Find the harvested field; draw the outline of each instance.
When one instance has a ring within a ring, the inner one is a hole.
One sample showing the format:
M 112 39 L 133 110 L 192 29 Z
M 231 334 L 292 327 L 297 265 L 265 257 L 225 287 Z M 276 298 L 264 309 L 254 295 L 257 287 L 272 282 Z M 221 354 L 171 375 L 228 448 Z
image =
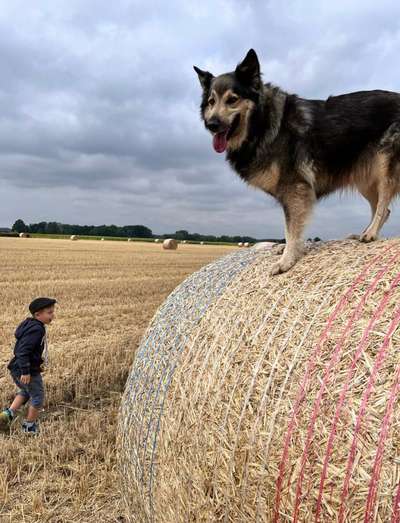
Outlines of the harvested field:
M 6 369 L 14 341 L 14 331 L 17 324 L 27 316 L 27 304 L 38 295 L 55 296 L 59 302 L 55 323 L 49 327 L 50 353 L 50 367 L 44 376 L 47 398 L 41 426 L 42 432 L 38 439 L 30 439 L 20 433 L 18 421 L 10 435 L 0 434 L 0 523 L 10 523 L 125 522 L 124 513 L 117 486 L 118 478 L 115 444 L 117 415 L 122 392 L 139 340 L 155 311 L 167 296 L 186 276 L 220 256 L 232 251 L 232 247 L 187 245 L 179 251 L 165 251 L 153 243 L 104 242 L 36 239 L 0 238 L 0 296 L 3 307 L 0 326 L 0 398 L 2 406 L 12 398 L 14 388 Z

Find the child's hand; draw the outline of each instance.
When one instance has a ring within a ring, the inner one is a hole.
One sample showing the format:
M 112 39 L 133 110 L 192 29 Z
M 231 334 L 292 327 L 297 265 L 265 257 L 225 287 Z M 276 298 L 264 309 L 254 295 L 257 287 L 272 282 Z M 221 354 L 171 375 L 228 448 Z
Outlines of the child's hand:
M 25 384 L 29 384 L 31 379 L 31 375 L 29 374 L 25 375 L 21 375 L 20 379 L 21 383 Z

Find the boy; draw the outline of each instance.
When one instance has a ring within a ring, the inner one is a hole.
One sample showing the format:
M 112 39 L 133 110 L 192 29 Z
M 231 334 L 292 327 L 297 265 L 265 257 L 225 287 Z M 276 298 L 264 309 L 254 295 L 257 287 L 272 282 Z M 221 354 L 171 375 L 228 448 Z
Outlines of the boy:
M 11 405 L 0 413 L 0 429 L 9 429 L 18 409 L 30 399 L 31 401 L 27 416 L 22 425 L 23 432 L 31 434 L 38 434 L 39 430 L 37 421 L 40 410 L 43 406 L 44 394 L 43 382 L 41 376 L 43 360 L 42 355 L 47 361 L 47 342 L 45 325 L 49 325 L 54 317 L 56 299 L 40 297 L 32 301 L 28 308 L 33 316 L 24 320 L 17 328 L 15 332 L 16 342 L 14 350 L 14 356 L 8 365 L 11 377 L 19 389 Z

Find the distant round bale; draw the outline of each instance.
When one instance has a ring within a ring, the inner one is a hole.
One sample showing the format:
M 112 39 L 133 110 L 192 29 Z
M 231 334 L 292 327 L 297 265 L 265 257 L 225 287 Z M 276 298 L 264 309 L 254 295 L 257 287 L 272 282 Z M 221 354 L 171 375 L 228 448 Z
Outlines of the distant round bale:
M 160 241 L 161 240 L 157 238 L 153 241 L 155 241 L 155 243 L 159 243 Z
M 279 276 L 269 277 L 270 266 L 278 260 L 273 251 L 261 252 L 254 249 L 239 249 L 202 268 L 180 284 L 157 311 L 140 344 L 123 396 L 118 428 L 124 494 L 130 522 L 161 523 L 198 521 L 234 523 L 307 522 L 400 522 L 400 399 L 400 286 L 400 239 L 364 244 L 354 241 L 326 242 L 310 250 L 291 271 Z
M 243 242 L 239 242 L 238 245 L 238 247 L 243 247 Z
M 70 240 L 75 241 L 79 240 L 78 239 L 78 236 L 76 235 L 71 235 L 70 238 Z
M 128 238 L 128 240 L 126 241 L 131 242 L 132 240 L 132 238 Z
M 202 241 L 201 240 L 200 245 L 204 245 L 204 241 Z
M 101 238 L 101 241 L 105 241 L 105 238 Z
M 29 234 L 25 232 L 21 232 L 20 234 L 19 232 L 19 237 L 22 238 L 29 238 L 30 236 Z
M 243 245 L 243 247 L 247 247 L 246 248 L 250 247 L 250 243 L 249 242 L 245 242 Z
M 176 240 L 174 239 L 165 239 L 163 243 L 163 249 L 170 250 L 175 250 L 178 248 L 178 244 Z

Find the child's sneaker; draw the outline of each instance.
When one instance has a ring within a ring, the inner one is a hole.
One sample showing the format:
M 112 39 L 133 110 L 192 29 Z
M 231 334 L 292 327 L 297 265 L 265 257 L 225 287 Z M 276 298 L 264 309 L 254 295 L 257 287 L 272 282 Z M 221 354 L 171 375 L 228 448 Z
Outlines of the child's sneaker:
M 9 408 L 7 408 L 0 412 L 0 430 L 6 431 L 10 429 L 14 417 L 13 415 Z
M 31 422 L 23 421 L 22 426 L 22 430 L 23 432 L 28 434 L 35 435 L 39 434 L 39 427 L 38 423 L 34 422 Z

